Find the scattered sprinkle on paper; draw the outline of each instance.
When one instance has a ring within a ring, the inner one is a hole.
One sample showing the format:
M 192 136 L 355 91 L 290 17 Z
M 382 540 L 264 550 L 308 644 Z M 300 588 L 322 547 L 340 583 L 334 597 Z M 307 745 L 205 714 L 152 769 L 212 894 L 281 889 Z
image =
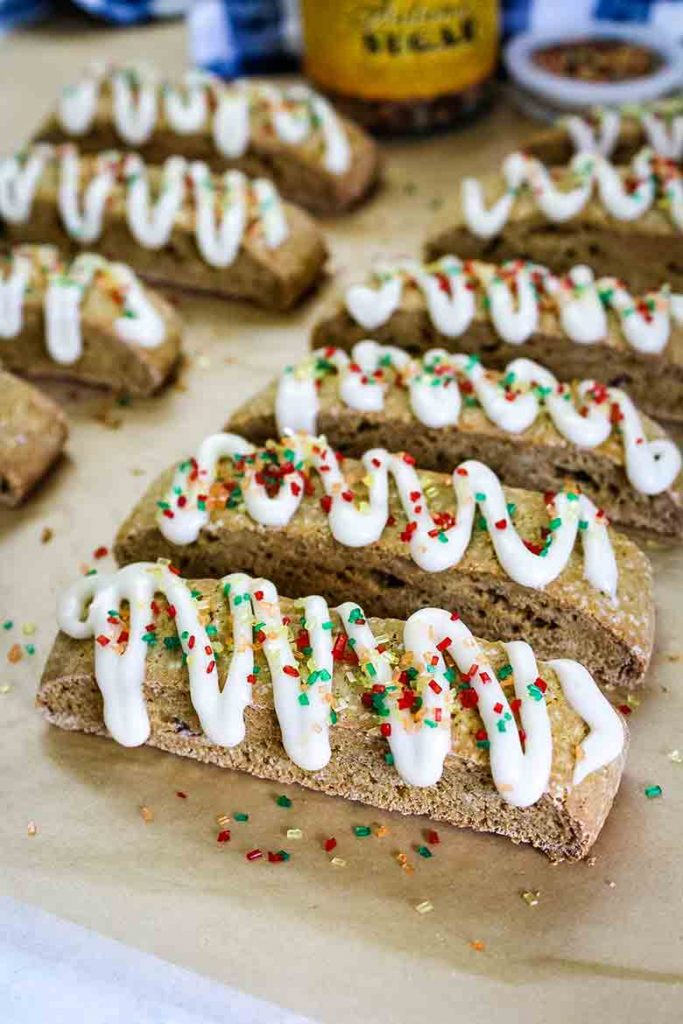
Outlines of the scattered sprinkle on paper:
M 478 952 L 482 952 L 486 950 L 486 945 L 483 941 L 479 940 L 472 940 L 469 944 L 470 948 Z
M 330 863 L 334 866 L 341 868 L 345 867 L 347 862 L 346 859 L 336 856 L 331 859 Z
M 40 542 L 43 544 L 47 544 L 53 539 L 54 535 L 54 531 L 48 527 L 44 527 L 41 533 L 40 538 Z
M 650 785 L 644 788 L 644 792 L 645 796 L 649 799 L 653 799 L 661 797 L 663 793 L 662 787 L 657 784 L 653 784 L 655 785 Z
M 683 764 L 683 755 L 679 749 L 673 749 L 668 752 L 667 756 L 669 760 L 676 764 Z
M 540 901 L 540 891 L 528 890 L 522 890 L 520 893 L 521 899 L 530 907 L 534 907 L 538 905 Z
M 30 837 L 34 836 L 38 834 L 38 827 L 36 823 L 32 820 L 27 823 L 27 835 Z
M 143 805 L 139 809 L 140 814 L 144 822 L 147 824 L 154 820 L 154 814 L 152 810 L 148 807 Z
M 286 831 L 286 835 L 288 839 L 301 839 L 303 836 L 303 831 L 299 828 L 288 828 Z
M 432 912 L 434 909 L 434 907 L 430 900 L 424 900 L 415 906 L 415 910 L 422 915 Z

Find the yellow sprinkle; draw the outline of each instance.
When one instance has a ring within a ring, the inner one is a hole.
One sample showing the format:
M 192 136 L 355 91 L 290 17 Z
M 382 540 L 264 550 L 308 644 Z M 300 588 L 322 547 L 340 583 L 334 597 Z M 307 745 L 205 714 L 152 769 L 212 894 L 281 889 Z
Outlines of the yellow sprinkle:
M 11 686 L 7 684 L 3 684 L 0 688 L 0 694 L 6 694 L 10 692 L 11 690 Z
M 382 838 L 390 834 L 390 830 L 387 826 L 382 824 L 376 827 L 374 831 L 375 837 Z
M 330 862 L 333 866 L 338 867 L 345 867 L 347 862 L 344 858 L 338 857 L 333 857 Z
M 289 839 L 301 839 L 303 835 L 302 829 L 296 828 L 289 828 L 286 832 L 286 837 Z
M 413 865 L 409 863 L 402 864 L 402 870 L 406 875 L 411 876 L 415 873 L 415 869 Z
M 152 811 L 149 807 L 145 806 L 141 806 L 139 810 L 140 810 L 140 814 L 144 822 L 147 824 L 154 820 L 154 815 Z
M 402 852 L 398 852 L 395 856 L 397 861 L 400 865 L 404 865 L 408 859 L 406 854 Z
M 22 633 L 26 636 L 31 636 L 35 634 L 36 630 L 36 625 L 33 623 L 27 623 L 22 626 Z
M 35 822 L 31 820 L 27 825 L 27 836 L 34 836 L 38 834 L 38 827 Z
M 231 821 L 231 817 L 227 814 L 223 814 L 217 816 L 215 820 L 217 825 L 221 826 L 225 826 L 229 825 Z
M 683 754 L 677 749 L 672 749 L 667 755 L 668 759 L 674 763 L 679 764 L 683 764 Z
M 433 904 L 429 900 L 425 900 L 415 906 L 416 911 L 420 914 L 424 915 L 434 910 Z
M 529 906 L 533 907 L 538 905 L 540 900 L 540 891 L 524 890 L 520 892 L 521 899 Z

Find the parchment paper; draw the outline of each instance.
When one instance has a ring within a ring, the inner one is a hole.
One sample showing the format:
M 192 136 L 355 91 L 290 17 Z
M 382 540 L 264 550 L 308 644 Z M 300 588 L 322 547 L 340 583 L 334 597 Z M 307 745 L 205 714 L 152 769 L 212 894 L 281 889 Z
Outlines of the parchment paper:
M 364 807 L 292 789 L 292 808 L 277 806 L 278 787 L 147 749 L 124 750 L 113 743 L 47 727 L 33 708 L 34 689 L 53 636 L 55 591 L 89 564 L 105 568 L 111 559 L 93 560 L 94 549 L 110 545 L 115 528 L 153 476 L 223 422 L 233 406 L 306 350 L 308 330 L 325 292 L 288 317 L 198 298 L 180 300 L 187 322 L 188 365 L 178 385 L 158 398 L 121 408 L 104 396 L 68 398 L 73 423 L 68 459 L 26 509 L 0 517 L 0 619 L 15 623 L 0 633 L 0 890 L 167 959 L 324 1021 L 566 1021 L 593 1011 L 606 1021 L 680 1021 L 683 770 L 667 753 L 683 746 L 683 703 L 680 672 L 682 555 L 673 549 L 651 551 L 657 567 L 658 651 L 643 703 L 630 718 L 633 736 L 627 772 L 613 813 L 588 863 L 551 868 L 541 855 L 499 839 L 438 827 L 441 841 L 428 861 L 417 854 L 427 822 L 376 814 Z M 354 215 L 326 225 L 336 270 L 357 275 L 376 255 L 417 253 L 435 202 L 455 187 L 463 171 L 483 172 L 532 129 L 503 103 L 492 116 L 458 134 L 386 146 L 386 183 L 374 200 Z M 14 148 L 30 133 L 64 84 L 89 57 L 144 58 L 177 72 L 185 63 L 183 30 L 179 25 L 127 32 L 95 29 L 76 33 L 69 24 L 3 39 L 0 50 L 3 144 Z M 233 823 L 231 843 L 217 844 L 217 814 L 249 813 L 246 824 Z M 247 862 L 244 852 L 255 847 L 292 852 L 288 863 Z M 390 834 L 357 839 L 351 829 L 356 824 L 384 824 Z M 320 843 L 333 835 L 346 866 L 332 866 Z M 395 859 L 396 851 L 405 851 L 416 872 L 406 876 Z M 647 800 L 643 787 L 661 784 L 663 797 Z M 24 654 L 15 665 L 6 656 L 17 642 Z M 539 892 L 538 904 L 530 907 L 520 893 Z M 434 905 L 426 915 L 414 910 L 425 899 Z M 302 829 L 302 839 L 286 838 L 286 828 Z M 144 822 L 140 807 L 150 809 L 154 820 Z

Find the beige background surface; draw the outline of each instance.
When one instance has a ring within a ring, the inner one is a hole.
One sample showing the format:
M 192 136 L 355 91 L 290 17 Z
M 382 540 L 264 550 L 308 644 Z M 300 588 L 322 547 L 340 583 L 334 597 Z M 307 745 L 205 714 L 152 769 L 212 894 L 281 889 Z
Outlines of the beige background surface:
M 325 1021 L 435 1021 L 575 1021 L 592 1009 L 604 1021 L 681 1020 L 683 849 L 683 768 L 666 755 L 683 744 L 680 599 L 683 562 L 680 551 L 655 551 L 659 619 L 656 660 L 642 704 L 631 717 L 633 739 L 630 759 L 618 802 L 589 863 L 552 868 L 540 855 L 499 840 L 440 828 L 441 842 L 429 862 L 415 855 L 426 822 L 381 815 L 390 835 L 357 840 L 351 827 L 379 820 L 372 810 L 293 789 L 291 809 L 277 808 L 271 784 L 203 767 L 149 749 L 126 751 L 109 742 L 48 728 L 33 710 L 33 694 L 54 632 L 53 613 L 56 589 L 77 575 L 99 545 L 110 545 L 115 527 L 152 477 L 222 423 L 235 405 L 306 348 L 307 332 L 324 293 L 287 318 L 211 301 L 183 299 L 189 362 L 180 384 L 157 399 L 121 408 L 104 397 L 69 402 L 73 426 L 68 461 L 24 510 L 0 517 L 0 620 L 13 619 L 13 629 L 0 632 L 0 889 L 145 950 Z M 502 106 L 490 118 L 458 135 L 387 146 L 385 188 L 366 208 L 327 227 L 336 270 L 349 274 L 383 253 L 414 253 L 435 200 L 453 190 L 463 170 L 483 171 L 531 128 Z M 58 88 L 91 56 L 151 59 L 170 71 L 183 68 L 185 39 L 179 25 L 136 32 L 37 30 L 1 41 L 2 145 L 8 149 L 21 143 L 51 104 Z M 234 826 L 231 844 L 216 844 L 216 814 L 248 811 L 249 823 Z M 288 864 L 247 863 L 243 853 L 255 846 L 292 851 Z M 320 846 L 324 836 L 334 835 L 347 867 L 334 868 Z M 36 653 L 10 665 L 6 654 L 14 643 L 36 643 Z M 417 869 L 411 878 L 401 872 L 393 855 L 405 850 Z M 540 890 L 539 906 L 529 907 L 520 896 L 522 890 Z M 664 798 L 647 801 L 642 788 L 657 782 Z M 413 909 L 423 899 L 432 900 L 434 912 L 421 916 Z M 302 828 L 304 839 L 286 840 L 286 827 Z M 155 819 L 145 825 L 139 806 L 151 807 Z M 45 527 L 55 532 L 50 543 L 40 543 Z M 36 821 L 38 835 L 27 836 L 27 822 Z

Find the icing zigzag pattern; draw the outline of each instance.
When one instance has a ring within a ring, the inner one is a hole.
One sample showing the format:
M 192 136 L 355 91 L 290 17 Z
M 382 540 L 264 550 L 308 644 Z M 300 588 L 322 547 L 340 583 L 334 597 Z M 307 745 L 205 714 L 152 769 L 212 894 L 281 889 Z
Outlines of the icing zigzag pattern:
M 324 489 L 322 503 L 333 538 L 343 546 L 361 548 L 380 539 L 389 519 L 389 475 L 393 478 L 407 521 L 402 535 L 416 564 L 426 572 L 441 572 L 456 566 L 466 553 L 472 535 L 477 506 L 485 522 L 498 561 L 509 577 L 520 585 L 541 589 L 557 578 L 566 567 L 579 534 L 584 553 L 584 575 L 592 586 L 615 599 L 619 574 L 604 514 L 585 496 L 565 491 L 548 497 L 553 509 L 546 544 L 537 550 L 518 535 L 499 478 L 483 463 L 470 459 L 455 468 L 451 477 L 457 505 L 456 517 L 446 513 L 432 514 L 412 457 L 372 448 L 362 458 L 368 497 L 359 507 L 335 453 L 322 438 L 299 436 L 283 439 L 278 491 L 271 497 L 263 471 L 278 459 L 270 449 L 258 451 L 240 436 L 227 433 L 208 436 L 202 443 L 195 459 L 181 463 L 167 497 L 161 501 L 157 519 L 160 532 L 176 546 L 193 542 L 210 519 L 208 494 L 217 478 L 220 460 L 231 459 L 240 466 L 241 498 L 250 517 L 265 527 L 284 527 L 290 522 L 305 497 L 308 471 L 316 471 Z
M 509 661 L 508 675 L 514 674 L 514 705 L 521 721 L 521 734 L 504 689 L 479 644 L 456 614 L 436 609 L 418 610 L 405 624 L 401 659 L 376 641 L 359 606 L 349 601 L 335 610 L 342 625 L 338 633 L 325 600 L 316 596 L 304 598 L 296 645 L 283 618 L 276 589 L 271 582 L 234 573 L 219 583 L 231 611 L 232 643 L 226 677 L 221 690 L 214 646 L 217 629 L 204 624 L 201 596 L 163 564 L 136 563 L 110 576 L 92 575 L 79 580 L 62 594 L 58 607 L 59 628 L 75 639 L 95 638 L 95 675 L 104 700 L 104 721 L 114 739 L 128 747 L 144 743 L 150 736 L 150 725 L 143 691 L 147 652 L 156 641 L 157 619 L 162 612 L 154 596 L 163 593 L 189 675 L 190 697 L 208 742 L 229 748 L 237 746 L 245 737 L 244 715 L 258 671 L 254 651 L 262 650 L 271 679 L 275 709 L 285 749 L 292 762 L 307 771 L 322 771 L 332 758 L 328 729 L 336 720 L 332 687 L 335 661 L 348 648 L 363 677 L 399 774 L 408 785 L 429 786 L 438 783 L 451 746 L 451 724 L 456 693 L 463 708 L 477 708 L 484 726 L 493 782 L 503 800 L 517 807 L 531 806 L 548 790 L 554 744 L 545 698 L 547 683 L 540 677 L 534 653 L 526 642 L 504 644 Z M 618 716 L 586 670 L 573 660 L 550 661 L 568 703 L 590 728 L 579 749 L 571 783 L 575 785 L 616 758 L 624 747 L 624 730 Z M 122 618 L 121 602 L 129 604 L 129 620 Z M 452 688 L 457 679 L 467 680 L 465 687 Z

